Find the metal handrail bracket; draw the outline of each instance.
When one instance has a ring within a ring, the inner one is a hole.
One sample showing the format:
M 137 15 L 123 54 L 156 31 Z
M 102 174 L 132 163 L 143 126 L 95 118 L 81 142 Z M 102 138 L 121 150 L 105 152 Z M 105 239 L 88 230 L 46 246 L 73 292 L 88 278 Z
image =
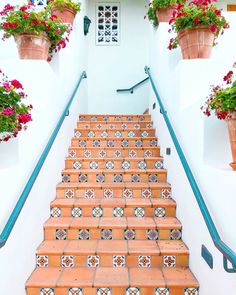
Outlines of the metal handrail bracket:
M 229 273 L 236 273 L 236 253 L 227 245 L 222 241 L 214 223 L 203 197 L 198 185 L 195 179 L 182 149 L 171 124 L 166 110 L 162 102 L 157 90 L 151 74 L 150 69 L 146 65 L 145 72 L 149 77 L 151 85 L 156 97 L 160 107 L 161 113 L 163 116 L 168 129 L 180 159 L 193 192 L 207 227 L 210 235 L 215 246 L 223 255 L 223 265 L 225 270 Z M 232 264 L 232 268 L 228 266 L 228 260 Z
M 80 85 L 82 80 L 87 77 L 85 71 L 83 71 L 75 88 L 62 114 L 53 132 L 36 165 L 22 192 L 9 218 L 5 226 L 0 235 L 0 248 L 2 248 L 6 243 L 10 235 L 19 216 L 28 197 L 33 186 L 42 167 L 53 144 L 62 125 L 69 111 L 69 109 L 73 101 L 77 91 Z

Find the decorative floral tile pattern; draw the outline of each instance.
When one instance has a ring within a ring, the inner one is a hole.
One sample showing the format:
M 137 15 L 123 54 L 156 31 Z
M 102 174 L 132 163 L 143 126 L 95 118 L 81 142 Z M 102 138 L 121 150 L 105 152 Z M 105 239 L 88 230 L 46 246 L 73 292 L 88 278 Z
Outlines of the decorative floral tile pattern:
M 123 161 L 122 164 L 122 169 L 127 170 L 129 170 L 131 165 L 130 162 L 131 161 Z
M 116 217 L 123 217 L 124 215 L 124 209 L 120 207 L 115 207 L 113 210 L 113 216 Z
M 163 162 L 161 161 L 156 161 L 154 165 L 155 168 L 158 169 L 163 169 Z
M 135 146 L 139 148 L 142 147 L 143 147 L 143 141 L 141 140 L 136 140 L 135 142 Z
M 137 152 L 133 150 L 129 151 L 129 157 L 132 158 L 138 157 L 137 156 Z
M 144 121 L 144 117 L 140 117 L 139 120 L 140 122 Z
M 169 288 L 156 288 L 155 291 L 155 295 L 170 295 L 170 293 Z
M 61 259 L 61 267 L 65 268 L 69 268 L 74 267 L 74 257 L 72 256 L 62 256 Z
M 131 177 L 131 182 L 140 182 L 140 174 L 132 174 Z
M 95 191 L 92 189 L 87 189 L 86 191 L 85 189 L 84 197 L 88 199 L 94 199 L 95 197 Z
M 80 229 L 78 232 L 78 239 L 81 240 L 89 240 L 90 238 L 90 230 L 88 229 Z
M 145 138 L 149 136 L 149 132 L 145 131 L 144 130 L 141 134 L 142 137 Z
M 68 295 L 83 295 L 83 290 L 80 288 L 70 288 L 68 291 Z
M 64 192 L 65 198 L 72 199 L 70 198 L 74 198 L 75 194 L 75 191 L 70 189 L 69 190 L 65 190 L 65 194 Z
M 122 140 L 121 143 L 121 147 L 128 147 L 129 145 L 129 144 L 128 140 Z
M 52 288 L 41 288 L 40 291 L 40 295 L 54 295 L 54 289 Z
M 76 207 L 74 208 L 72 208 L 71 212 L 71 216 L 77 218 L 81 217 L 82 215 L 82 208 Z
M 68 155 L 69 158 L 75 158 L 76 156 L 76 151 L 74 150 L 69 150 Z
M 81 132 L 79 131 L 75 131 L 74 133 L 74 137 L 77 138 L 81 137 Z
M 80 161 L 77 161 L 73 162 L 73 169 L 76 169 L 77 170 L 82 168 L 82 163 Z
M 95 117 L 91 117 L 91 122 L 96 122 L 97 121 L 97 117 L 93 116 Z
M 163 256 L 163 266 L 166 267 L 175 267 L 176 265 L 176 256 Z
M 84 140 L 79 140 L 78 143 L 78 147 L 86 147 L 86 141 Z
M 148 178 L 149 182 L 158 182 L 158 175 L 156 174 L 149 174 Z
M 133 190 L 131 189 L 123 189 L 123 195 L 122 193 L 123 197 L 124 198 L 128 199 L 133 197 Z
M 135 137 L 135 132 L 131 131 L 128 132 L 128 137 L 132 137 L 130 138 Z
M 36 266 L 38 267 L 45 268 L 49 266 L 49 259 L 47 255 L 43 256 L 41 255 L 37 255 L 36 258 Z
M 84 122 L 85 121 L 85 117 L 83 116 L 79 116 L 79 121 Z
M 121 151 L 120 150 L 116 150 L 114 151 L 114 155 L 116 158 L 120 158 L 122 155 Z
M 95 136 L 95 132 L 91 131 L 88 132 L 88 137 L 90 138 L 94 138 Z
M 136 232 L 135 234 L 135 229 L 125 229 L 124 232 L 124 239 L 127 240 L 135 240 Z
M 114 121 L 119 122 L 121 121 L 121 118 L 119 117 L 115 117 Z
M 171 229 L 170 232 L 170 239 L 173 240 L 181 240 L 182 236 L 182 231 L 179 229 Z
M 87 150 L 85 150 L 84 153 L 84 157 L 87 158 L 91 158 L 92 155 L 91 151 Z
M 107 152 L 104 150 L 100 150 L 99 153 L 99 157 L 102 158 L 106 157 L 107 156 Z
M 94 207 L 92 211 L 93 217 L 102 217 L 103 215 L 103 209 L 100 207 Z
M 104 240 L 112 240 L 112 229 L 101 229 L 101 239 Z
M 155 208 L 155 217 L 165 217 L 166 213 L 166 212 L 165 208 L 160 208 L 162 207 L 158 208 Z
M 127 119 L 126 120 L 130 122 L 134 120 L 133 119 L 132 117 L 127 117 Z
M 141 295 L 140 290 L 139 288 L 132 288 L 134 287 L 130 288 L 132 287 L 126 289 L 126 295 Z
M 98 162 L 96 161 L 91 161 L 89 165 L 90 169 L 94 170 L 97 169 L 98 169 Z
M 136 208 L 135 207 L 134 212 L 135 217 L 145 217 L 145 208 Z
M 134 128 L 136 129 L 140 129 L 140 124 L 136 124 L 138 123 L 134 124 Z
M 107 131 L 103 131 L 102 133 L 101 131 L 101 137 L 103 138 L 107 138 L 108 136 L 108 135 Z
M 114 134 L 115 137 L 118 138 L 122 137 L 122 133 L 120 131 L 116 131 Z
M 151 123 L 147 123 L 146 125 L 146 129 L 147 127 L 148 129 L 153 127 L 153 124 Z
M 84 183 L 88 182 L 88 179 L 87 174 L 79 174 L 78 177 L 78 182 L 80 183 Z
M 96 177 L 96 182 L 100 183 L 104 183 L 105 181 L 105 175 L 103 174 L 97 174 Z
M 62 177 L 62 182 L 65 183 L 69 183 L 70 181 L 70 174 L 63 174 Z
M 148 199 L 152 197 L 152 193 L 151 189 L 142 189 L 142 198 L 144 198 Z
M 55 234 L 56 240 L 66 240 L 67 238 L 67 229 L 56 229 Z
M 199 295 L 199 289 L 197 288 L 185 288 L 184 291 L 184 295 Z
M 98 129 L 100 129 L 104 126 L 101 124 L 97 124 L 96 127 Z
M 151 256 L 138 256 L 138 267 L 143 268 L 147 268 L 151 267 Z
M 109 118 L 108 116 L 104 116 L 103 119 L 104 122 L 106 122 L 110 119 Z
M 157 229 L 147 229 L 146 232 L 146 239 L 149 240 L 158 240 L 159 238 L 159 234 Z
M 143 170 L 147 168 L 147 163 L 144 161 L 139 161 L 138 164 L 138 168 Z
M 98 288 L 97 291 L 96 295 L 111 295 L 111 289 L 109 288 Z
M 152 157 L 153 156 L 153 152 L 150 150 L 145 150 L 144 155 L 144 157 Z
M 61 208 L 56 207 L 52 207 L 51 210 L 51 217 L 56 218 L 60 217 L 61 215 Z
M 114 161 L 107 161 L 106 164 L 106 168 L 110 170 L 114 169 Z
M 127 129 L 127 124 L 123 123 L 122 125 L 121 123 L 121 128 L 123 129 Z
M 121 174 L 114 174 L 114 182 L 117 183 L 123 182 L 123 175 Z
M 107 147 L 114 147 L 115 145 L 115 141 L 113 140 L 108 140 L 107 143 Z
M 93 147 L 100 147 L 101 145 L 101 144 L 100 140 L 93 140 Z
M 161 198 L 162 198 L 166 199 L 171 198 L 171 189 L 162 189 L 161 192 Z
M 113 267 L 125 267 L 126 265 L 126 261 L 125 256 L 117 255 L 115 256 L 113 256 Z
M 115 125 L 114 124 L 110 124 L 109 127 L 109 129 L 114 129 L 115 127 Z
M 103 197 L 106 198 L 113 198 L 114 195 L 114 191 L 111 189 L 104 189 L 103 193 Z
M 95 268 L 99 267 L 100 263 L 100 257 L 98 256 L 88 256 L 87 259 L 87 267 L 91 268 Z
M 151 140 L 150 143 L 151 148 L 152 147 L 156 147 L 157 145 L 157 140 Z

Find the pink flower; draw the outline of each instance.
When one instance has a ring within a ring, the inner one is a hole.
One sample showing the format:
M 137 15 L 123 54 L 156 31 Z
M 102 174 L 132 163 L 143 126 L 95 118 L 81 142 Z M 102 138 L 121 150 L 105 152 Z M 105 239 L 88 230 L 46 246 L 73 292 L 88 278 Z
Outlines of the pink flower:
M 29 121 L 33 121 L 32 120 L 31 114 L 27 113 L 26 114 L 22 114 L 18 115 L 18 120 L 20 124 L 25 124 L 29 122 Z
M 13 116 L 14 114 L 14 109 L 12 108 L 6 108 L 2 110 L 1 114 L 5 116 Z
M 210 29 L 212 33 L 216 33 L 218 28 L 216 24 L 214 24 L 210 26 Z

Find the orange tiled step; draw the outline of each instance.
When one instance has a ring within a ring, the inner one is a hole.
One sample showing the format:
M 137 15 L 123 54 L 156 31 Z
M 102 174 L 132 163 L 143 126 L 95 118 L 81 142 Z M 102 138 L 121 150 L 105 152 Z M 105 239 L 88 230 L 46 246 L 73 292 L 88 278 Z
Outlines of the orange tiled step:
M 60 267 L 64 268 L 83 267 L 93 268 L 102 267 L 138 267 L 142 268 L 155 267 L 171 267 L 188 266 L 189 252 L 185 244 L 181 241 L 154 241 L 148 240 L 144 241 L 134 240 L 127 241 L 123 240 L 115 240 L 110 241 L 104 240 L 60 241 L 49 241 L 47 240 L 42 243 L 37 250 L 36 257 L 36 267 Z
M 112 137 L 106 138 L 98 137 L 94 138 L 84 137 L 77 138 L 73 137 L 71 141 L 71 146 L 74 147 L 115 147 L 119 148 L 124 147 L 156 147 L 158 143 L 157 142 L 157 138 L 155 137 L 147 137 L 143 138 L 137 137 L 124 137 L 120 138 Z
M 135 199 L 121 199 L 115 199 L 58 199 L 54 200 L 51 204 L 51 217 L 57 218 L 58 217 L 70 217 L 70 216 L 79 218 L 82 217 L 149 217 L 175 217 L 176 202 L 172 199 L 143 199 L 139 198 Z
M 157 218 L 145 217 L 141 218 L 137 217 L 120 217 L 122 218 L 114 217 L 100 217 L 102 218 L 86 217 L 77 218 L 69 217 L 61 217 L 57 218 L 49 218 L 44 225 L 45 240 L 65 240 L 69 239 L 74 240 L 91 240 L 95 239 L 118 240 L 122 239 L 127 240 L 180 240 L 182 236 L 182 227 L 178 219 L 173 217 Z
M 74 158 L 78 157 L 89 158 L 103 158 L 107 157 L 112 158 L 119 158 L 124 157 L 131 158 L 144 157 L 142 158 L 156 157 L 160 157 L 160 148 L 158 147 L 143 147 L 123 148 L 105 147 L 101 148 L 97 147 L 91 147 L 87 148 L 81 147 L 69 147 L 68 158 Z
M 69 169 L 62 171 L 62 182 L 69 183 L 67 182 L 74 183 L 72 182 L 86 183 L 91 182 L 89 183 L 94 183 L 98 182 L 102 183 L 107 182 L 111 183 L 124 182 L 122 183 L 130 182 L 134 183 L 135 188 L 135 183 L 144 182 L 148 182 L 153 183 L 162 182 L 160 183 L 166 182 L 167 176 L 167 169 L 131 169 L 127 170 L 123 169 L 109 169 L 103 168 L 105 169 L 78 169 L 80 170 L 73 169 Z M 115 165 L 111 162 L 108 162 L 108 165 Z
M 100 169 L 112 169 L 110 168 L 119 169 L 162 169 L 163 167 L 163 158 L 161 157 L 137 158 L 111 158 L 108 157 L 104 158 L 89 158 L 91 159 L 83 158 L 68 158 L 64 161 L 66 162 L 65 169 L 95 169 L 93 170 Z
M 154 137 L 155 135 L 155 129 L 148 129 L 144 128 L 140 129 L 136 129 L 118 130 L 112 130 L 108 129 L 104 130 L 93 130 L 85 128 L 76 128 L 74 132 L 74 137 L 79 138 L 83 137 L 92 138 L 99 138 L 97 137 L 104 138 L 111 138 L 109 137 L 118 138 L 127 138 L 139 137 L 143 138 L 150 137 Z
M 77 124 L 77 128 L 80 129 L 102 130 L 123 130 L 136 129 L 134 130 L 143 129 L 152 129 L 153 127 L 153 122 L 149 121 L 131 121 L 133 122 L 128 121 L 120 122 L 115 121 L 111 122 L 107 121 L 108 122 L 103 121 L 89 122 L 90 121 L 84 122 L 78 121 Z
M 84 121 L 89 121 L 94 122 L 99 121 L 110 122 L 114 122 L 114 121 L 118 122 L 129 121 L 127 122 L 138 121 L 140 122 L 145 121 L 151 121 L 151 117 L 149 114 L 137 115 L 113 115 L 95 114 L 90 115 L 88 114 L 81 114 L 79 117 L 79 121 L 83 122 Z
M 107 267 L 95 268 L 50 268 L 37 268 L 28 280 L 26 286 L 27 295 L 45 294 L 56 295 L 80 294 L 87 295 L 138 295 L 142 294 L 147 295 L 151 294 L 158 295 L 166 294 L 181 295 L 191 294 L 198 295 L 198 282 L 188 267 L 164 268 L 111 268 Z
M 74 198 L 95 199 L 99 199 L 103 198 L 107 199 L 116 198 L 125 198 L 123 199 L 140 198 L 146 199 L 155 198 L 171 198 L 171 186 L 167 183 L 137 183 L 128 182 L 112 183 L 73 183 L 61 183 L 57 185 L 57 198 Z

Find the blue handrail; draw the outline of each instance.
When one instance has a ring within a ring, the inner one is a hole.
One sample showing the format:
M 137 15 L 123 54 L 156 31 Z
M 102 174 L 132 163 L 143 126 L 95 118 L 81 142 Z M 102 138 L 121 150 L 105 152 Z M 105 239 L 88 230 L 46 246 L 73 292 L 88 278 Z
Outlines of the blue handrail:
M 144 79 L 133 86 L 129 88 L 125 89 L 119 89 L 115 90 L 119 93 L 120 92 L 130 92 L 132 95 L 134 91 L 134 89 L 138 87 L 144 83 L 148 80 L 149 80 L 149 77 L 148 77 Z
M 223 254 L 223 265 L 225 270 L 230 273 L 236 273 L 236 253 L 227 245 L 222 241 L 214 223 L 206 204 L 201 193 L 197 183 L 195 179 L 188 163 L 181 147 L 171 124 L 164 106 L 158 93 L 151 75 L 150 70 L 146 65 L 145 72 L 149 77 L 152 88 L 155 94 L 157 100 L 159 104 L 161 112 L 163 116 L 168 129 L 184 169 L 195 197 L 198 204 L 207 227 L 210 235 L 216 248 Z M 232 269 L 228 267 L 228 261 L 230 261 L 232 265 Z
M 62 114 L 53 132 L 37 163 L 32 173 L 21 194 L 2 232 L 0 236 L 0 248 L 2 248 L 6 243 L 11 233 L 25 203 L 33 186 L 42 167 L 53 144 L 62 125 L 76 94 L 82 80 L 87 77 L 86 73 L 87 72 L 83 71 L 75 88 Z

